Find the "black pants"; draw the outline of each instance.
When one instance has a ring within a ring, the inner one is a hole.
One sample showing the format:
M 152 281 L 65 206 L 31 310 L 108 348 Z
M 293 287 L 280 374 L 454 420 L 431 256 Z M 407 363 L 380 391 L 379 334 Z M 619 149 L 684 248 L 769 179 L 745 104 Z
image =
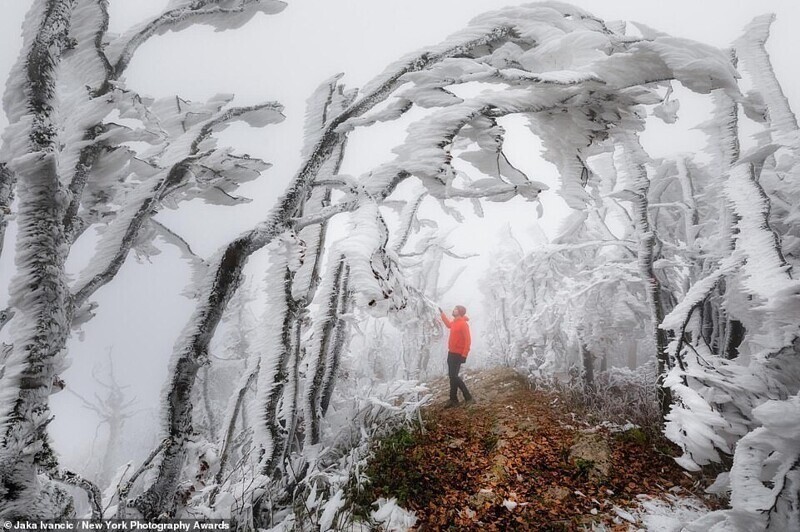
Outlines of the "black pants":
M 450 400 L 454 402 L 458 401 L 457 396 L 458 390 L 461 390 L 465 400 L 471 400 L 471 395 L 464 382 L 458 375 L 462 364 L 466 362 L 466 358 L 462 357 L 460 354 L 449 352 L 447 360 L 448 364 L 448 372 L 450 384 Z

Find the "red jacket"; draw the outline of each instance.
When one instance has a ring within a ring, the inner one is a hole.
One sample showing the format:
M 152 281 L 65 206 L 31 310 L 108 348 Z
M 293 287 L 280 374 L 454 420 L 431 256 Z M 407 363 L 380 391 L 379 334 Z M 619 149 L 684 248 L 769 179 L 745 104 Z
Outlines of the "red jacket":
M 469 318 L 465 316 L 460 316 L 455 318 L 451 321 L 443 312 L 441 316 L 446 327 L 450 329 L 450 334 L 448 344 L 448 352 L 456 353 L 466 358 L 469 352 L 471 344 L 471 338 L 468 322 Z

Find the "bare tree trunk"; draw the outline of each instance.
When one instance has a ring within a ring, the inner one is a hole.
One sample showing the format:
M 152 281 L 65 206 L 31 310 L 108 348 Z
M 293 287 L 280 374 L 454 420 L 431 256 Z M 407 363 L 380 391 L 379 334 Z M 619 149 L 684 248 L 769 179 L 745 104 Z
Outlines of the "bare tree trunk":
M 300 384 L 300 364 L 303 351 L 302 340 L 302 320 L 296 315 L 292 329 L 292 341 L 288 375 L 288 383 L 287 392 L 284 398 L 284 418 L 286 425 L 287 432 L 286 441 L 287 443 L 284 449 L 282 460 L 288 459 L 289 455 L 295 448 L 296 433 L 298 424 L 298 403 Z

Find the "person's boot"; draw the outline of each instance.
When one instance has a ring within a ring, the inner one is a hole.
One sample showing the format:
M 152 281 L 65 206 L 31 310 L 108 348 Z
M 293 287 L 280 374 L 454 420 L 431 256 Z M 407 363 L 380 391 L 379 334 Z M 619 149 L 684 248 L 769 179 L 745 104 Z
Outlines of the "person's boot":
M 458 400 L 455 400 L 451 399 L 445 404 L 444 408 L 451 408 L 458 407 L 459 405 Z
M 475 403 L 475 401 L 474 397 L 470 396 L 466 398 L 465 399 L 465 405 L 471 405 Z

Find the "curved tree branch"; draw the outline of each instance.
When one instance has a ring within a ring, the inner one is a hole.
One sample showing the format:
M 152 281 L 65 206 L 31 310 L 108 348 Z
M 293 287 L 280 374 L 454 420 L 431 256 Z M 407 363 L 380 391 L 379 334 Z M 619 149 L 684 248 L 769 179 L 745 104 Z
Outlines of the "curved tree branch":
M 149 39 L 155 35 L 162 33 L 172 26 L 194 19 L 205 17 L 243 14 L 248 10 L 257 10 L 259 2 L 263 7 L 268 3 L 274 6 L 274 12 L 281 11 L 283 2 L 276 2 L 272 0 L 268 0 L 262 3 L 258 0 L 241 0 L 238 6 L 229 8 L 220 6 L 222 0 L 194 0 L 193 2 L 184 6 L 164 12 L 146 24 L 124 44 L 117 60 L 113 65 L 113 78 L 118 79 L 127 67 L 137 49 Z

